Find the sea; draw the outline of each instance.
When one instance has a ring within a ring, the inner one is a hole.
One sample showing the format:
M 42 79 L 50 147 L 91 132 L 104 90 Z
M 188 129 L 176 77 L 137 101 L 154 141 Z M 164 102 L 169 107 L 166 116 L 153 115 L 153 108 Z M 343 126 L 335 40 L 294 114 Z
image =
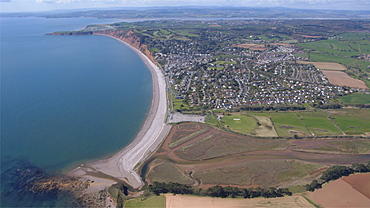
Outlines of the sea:
M 117 40 L 109 37 L 96 35 L 76 36 L 49 36 L 44 34 L 59 31 L 68 31 L 80 29 L 88 25 L 118 22 L 123 20 L 80 18 L 28 18 L 1 18 L 1 183 L 1 207 L 60 207 L 71 206 L 69 196 L 32 193 L 25 187 L 30 180 L 41 175 L 49 175 L 62 174 L 83 163 L 109 157 L 123 148 L 131 142 L 139 131 L 149 112 L 152 98 L 152 83 L 150 71 L 135 52 Z

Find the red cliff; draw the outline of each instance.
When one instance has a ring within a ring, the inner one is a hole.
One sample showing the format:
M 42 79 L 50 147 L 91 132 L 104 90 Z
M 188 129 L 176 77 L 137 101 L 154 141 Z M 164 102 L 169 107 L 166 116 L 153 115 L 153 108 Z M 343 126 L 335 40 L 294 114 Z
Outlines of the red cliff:
M 105 31 L 97 31 L 93 33 L 95 34 L 102 35 L 106 35 L 114 37 L 127 43 L 133 47 L 139 50 L 151 60 L 154 64 L 158 65 L 158 64 L 152 55 L 152 53 L 148 50 L 148 46 L 144 44 L 141 44 L 140 37 L 136 36 L 134 32 L 130 30 L 131 31 L 118 31 L 109 30 Z

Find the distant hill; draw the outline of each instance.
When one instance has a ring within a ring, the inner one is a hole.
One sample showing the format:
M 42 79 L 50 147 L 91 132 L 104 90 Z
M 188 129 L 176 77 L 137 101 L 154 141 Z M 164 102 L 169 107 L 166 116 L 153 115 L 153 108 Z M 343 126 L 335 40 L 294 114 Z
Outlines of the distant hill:
M 280 7 L 267 7 L 265 8 L 257 7 L 200 7 L 188 6 L 190 7 L 159 7 L 137 8 L 124 8 L 93 10 L 82 10 L 78 11 L 74 10 L 69 11 L 65 10 L 61 11 L 55 11 L 39 13 L 2 13 L 2 17 L 33 16 L 51 18 L 70 18 L 75 17 L 98 18 L 120 18 L 124 19 L 131 18 L 137 19 L 154 18 L 329 18 L 370 19 L 370 11 L 329 10 L 303 9 L 296 9 Z

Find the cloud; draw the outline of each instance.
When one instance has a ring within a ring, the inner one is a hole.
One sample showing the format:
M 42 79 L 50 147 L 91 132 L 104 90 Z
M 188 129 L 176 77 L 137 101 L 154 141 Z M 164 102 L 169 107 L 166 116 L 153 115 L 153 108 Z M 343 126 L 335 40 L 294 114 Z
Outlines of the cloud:
M 59 3 L 65 4 L 79 2 L 82 0 L 36 0 L 36 3 L 56 3 L 61 4 Z
M 278 6 L 285 7 L 306 8 L 329 9 L 339 8 L 346 9 L 360 7 L 363 9 L 369 9 L 370 1 L 368 0 L 34 0 L 38 3 L 42 3 L 70 5 L 98 5 L 102 6 L 106 5 L 123 6 L 134 6 L 132 7 L 141 6 L 169 6 L 192 5 L 218 6 L 255 7 L 253 6 L 264 7 Z M 11 1 L 9 0 L 0 0 L 1 1 Z
M 11 2 L 11 0 L 0 0 L 0 2 Z

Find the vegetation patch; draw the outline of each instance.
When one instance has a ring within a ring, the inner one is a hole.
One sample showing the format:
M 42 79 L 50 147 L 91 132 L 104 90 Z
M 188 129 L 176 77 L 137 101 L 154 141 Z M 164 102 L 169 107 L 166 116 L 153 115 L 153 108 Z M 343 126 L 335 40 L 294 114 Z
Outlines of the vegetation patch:
M 194 177 L 201 181 L 204 184 L 228 184 L 233 185 L 246 186 L 257 185 L 263 187 L 276 186 L 284 182 L 298 181 L 302 178 L 309 175 L 312 172 L 322 167 L 321 165 L 299 162 L 291 160 L 290 161 L 280 160 L 276 160 L 274 161 L 256 161 L 227 167 L 223 168 L 213 169 L 205 171 L 195 173 Z
M 271 119 L 266 116 L 253 116 L 258 120 L 257 124 L 257 128 L 255 130 L 255 135 L 261 137 L 277 137 L 278 135 L 271 120 Z
M 151 172 L 146 176 L 148 181 L 151 182 L 157 181 L 160 182 L 167 182 L 165 183 L 174 182 L 190 185 L 193 184 L 193 180 L 192 180 L 187 176 L 171 162 L 165 162 L 153 168 L 153 171 L 149 171 Z
M 301 162 L 293 160 L 286 162 L 288 167 L 289 168 L 279 171 L 276 177 L 276 181 L 279 183 L 291 181 L 298 180 L 305 177 L 310 175 L 313 172 L 323 167 L 323 165 L 316 164 L 312 163 Z
M 370 151 L 370 140 L 355 140 L 351 141 L 330 141 L 327 143 L 337 146 L 340 151 L 343 152 L 354 154 L 368 154 Z
M 246 137 L 234 136 L 227 134 L 214 134 L 214 136 L 209 137 L 208 135 L 191 144 L 187 146 L 183 149 L 176 150 L 175 153 L 180 157 L 184 159 L 191 160 L 201 160 L 213 158 L 228 155 L 244 152 L 267 150 L 283 149 L 287 148 L 287 144 L 281 140 L 265 139 L 259 139 L 261 140 Z
M 190 134 L 183 137 L 179 136 L 174 136 L 173 138 L 173 142 L 168 145 L 171 148 L 173 148 L 190 140 L 197 136 L 206 132 L 210 129 L 207 128 L 205 128 L 198 131 L 194 132 L 193 132 Z

